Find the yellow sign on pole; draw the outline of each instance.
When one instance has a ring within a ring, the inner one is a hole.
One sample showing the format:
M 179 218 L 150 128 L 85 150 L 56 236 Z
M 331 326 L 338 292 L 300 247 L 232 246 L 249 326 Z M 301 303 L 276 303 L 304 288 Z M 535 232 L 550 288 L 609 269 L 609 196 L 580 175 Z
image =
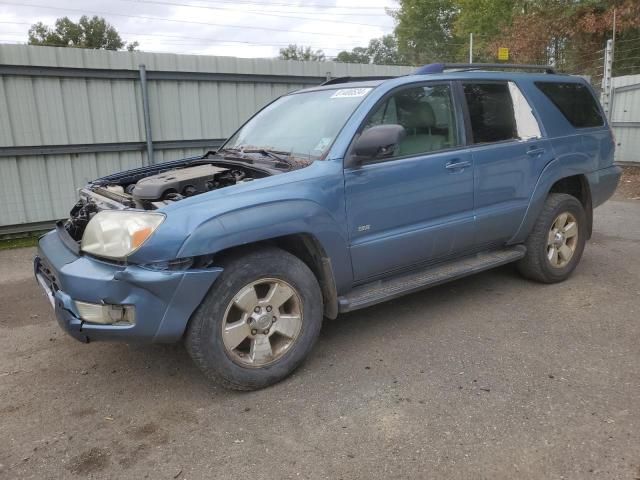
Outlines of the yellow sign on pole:
M 501 60 L 508 60 L 509 58 L 509 49 L 504 47 L 499 47 L 498 50 L 498 59 Z

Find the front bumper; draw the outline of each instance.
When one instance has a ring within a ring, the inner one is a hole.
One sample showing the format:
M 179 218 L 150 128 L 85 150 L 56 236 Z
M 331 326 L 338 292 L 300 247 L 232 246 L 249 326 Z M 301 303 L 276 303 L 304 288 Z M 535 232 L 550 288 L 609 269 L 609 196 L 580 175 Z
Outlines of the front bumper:
M 74 253 L 65 245 L 56 231 L 51 231 L 39 240 L 38 254 L 34 261 L 34 272 L 38 281 L 45 291 L 55 311 L 58 323 L 65 331 L 78 340 L 85 342 L 96 340 L 117 340 L 134 342 L 167 343 L 178 341 L 184 333 L 189 319 L 221 272 L 221 268 L 179 271 L 153 271 L 134 265 L 122 266 L 100 261 L 88 256 Z M 106 325 L 83 322 L 74 304 L 76 300 L 85 302 L 135 306 L 135 323 L 131 325 Z

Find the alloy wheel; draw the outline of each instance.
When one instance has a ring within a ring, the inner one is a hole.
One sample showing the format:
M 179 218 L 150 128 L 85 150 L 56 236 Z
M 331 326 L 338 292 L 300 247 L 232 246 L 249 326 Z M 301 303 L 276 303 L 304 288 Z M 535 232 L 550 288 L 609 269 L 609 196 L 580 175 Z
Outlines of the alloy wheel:
M 548 235 L 547 248 L 547 257 L 552 267 L 557 268 L 563 268 L 570 262 L 576 250 L 578 243 L 578 224 L 574 215 L 568 212 L 563 212 L 557 216 L 552 225 Z
M 303 306 L 300 296 L 292 286 L 281 279 L 265 278 L 251 283 L 242 288 L 233 298 L 227 306 L 222 327 L 222 337 L 226 353 L 234 362 L 247 367 L 263 367 L 280 359 L 292 346 L 300 335 L 303 319 Z

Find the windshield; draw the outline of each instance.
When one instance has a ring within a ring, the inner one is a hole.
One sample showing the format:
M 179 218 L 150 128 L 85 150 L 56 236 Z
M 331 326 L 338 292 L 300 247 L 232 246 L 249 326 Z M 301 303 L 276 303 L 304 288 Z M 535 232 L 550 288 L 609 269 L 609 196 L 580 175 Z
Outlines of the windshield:
M 343 89 L 315 91 L 288 95 L 280 98 L 257 114 L 224 144 L 224 149 L 236 149 L 249 150 L 262 149 L 286 154 L 311 160 L 322 158 L 327 152 L 340 130 L 353 112 L 372 88 L 347 88 Z

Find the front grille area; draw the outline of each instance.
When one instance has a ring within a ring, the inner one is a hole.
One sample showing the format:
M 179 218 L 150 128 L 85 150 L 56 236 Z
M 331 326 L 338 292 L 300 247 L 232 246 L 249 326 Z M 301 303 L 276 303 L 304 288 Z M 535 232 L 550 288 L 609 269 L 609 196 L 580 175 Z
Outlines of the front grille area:
M 54 272 L 46 262 L 46 261 L 40 258 L 38 264 L 36 273 L 40 275 L 53 292 L 60 290 L 59 284 Z

